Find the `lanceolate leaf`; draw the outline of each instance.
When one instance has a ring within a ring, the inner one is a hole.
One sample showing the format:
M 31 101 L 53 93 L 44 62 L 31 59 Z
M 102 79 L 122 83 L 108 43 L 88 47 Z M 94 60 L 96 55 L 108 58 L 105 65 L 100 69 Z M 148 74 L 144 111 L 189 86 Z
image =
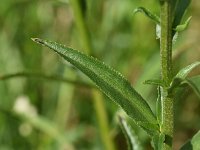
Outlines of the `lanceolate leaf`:
M 200 62 L 196 62 L 180 70 L 177 74 L 173 79 L 170 86 L 169 91 L 171 91 L 175 88 L 179 86 L 186 78 L 191 71 L 196 67 L 200 65 Z
M 124 109 L 124 110 L 130 117 L 134 119 L 137 124 L 142 124 L 142 122 L 152 124 L 156 129 L 157 127 L 157 123 L 156 119 L 149 106 L 146 102 L 142 97 L 142 96 L 135 91 L 130 84 L 122 75 L 103 63 L 96 59 L 92 57 L 86 55 L 80 52 L 56 43 L 54 42 L 43 40 L 36 38 L 32 40 L 47 47 L 48 47 L 56 52 L 66 60 L 79 69 L 84 73 L 92 80 L 93 80 L 100 89 L 111 99 Z
M 134 134 L 130 127 L 125 119 L 119 116 L 119 122 L 122 130 L 126 138 L 126 139 L 128 146 L 128 150 L 140 150 L 142 149 L 140 145 L 140 143 L 137 136 Z
M 139 7 L 135 9 L 134 12 L 135 13 L 136 13 L 140 12 L 144 14 L 149 18 L 155 22 L 155 23 L 160 24 L 160 18 L 156 15 L 152 13 L 147 9 L 143 7 Z
M 200 131 L 198 131 L 198 133 L 193 136 L 193 138 L 184 145 L 182 147 L 180 150 L 199 150 L 200 146 Z
M 180 70 L 175 77 L 176 78 L 185 79 L 190 72 L 196 67 L 200 65 L 200 62 L 196 62 Z

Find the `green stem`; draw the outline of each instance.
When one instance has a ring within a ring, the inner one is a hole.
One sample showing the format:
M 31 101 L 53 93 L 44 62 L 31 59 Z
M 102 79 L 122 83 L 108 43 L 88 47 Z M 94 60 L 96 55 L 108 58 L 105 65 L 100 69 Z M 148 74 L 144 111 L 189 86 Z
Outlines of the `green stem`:
M 161 131 L 165 134 L 164 149 L 168 150 L 172 149 L 173 129 L 174 125 L 173 110 L 173 98 L 169 92 L 167 90 L 171 82 L 172 74 L 172 17 L 173 19 L 172 12 L 172 0 L 164 0 L 161 2 L 161 33 L 160 46 L 161 52 L 160 50 L 161 58 L 161 73 L 162 79 L 165 85 L 166 86 L 162 87 L 161 94 L 163 111 L 162 114 L 163 117 Z
M 109 127 L 108 120 L 107 116 L 106 111 L 103 100 L 103 95 L 98 91 L 94 89 L 92 90 L 93 100 L 93 101 L 97 117 L 100 130 L 100 133 L 102 141 L 106 150 L 115 150 L 114 142 L 113 142 L 110 134 L 109 133 Z M 92 52 L 92 45 L 91 40 L 89 36 L 89 32 L 85 23 L 84 18 L 81 11 L 80 5 L 78 0 L 70 0 L 74 14 L 75 20 L 76 20 L 76 24 L 80 34 L 80 39 L 82 42 L 83 48 L 84 48 L 86 53 L 89 54 L 93 53 Z

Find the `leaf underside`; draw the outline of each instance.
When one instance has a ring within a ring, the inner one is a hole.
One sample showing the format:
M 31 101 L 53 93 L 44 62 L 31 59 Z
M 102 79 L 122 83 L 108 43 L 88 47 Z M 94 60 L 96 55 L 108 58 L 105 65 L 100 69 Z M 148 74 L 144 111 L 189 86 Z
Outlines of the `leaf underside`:
M 157 123 L 156 118 L 152 112 L 152 111 L 147 103 L 138 92 L 135 91 L 127 80 L 119 73 L 110 67 L 106 65 L 98 60 L 92 57 L 86 55 L 76 50 L 71 49 L 57 43 L 49 41 L 36 38 L 32 39 L 32 40 L 47 47 L 48 47 L 53 50 L 66 60 L 76 67 L 89 77 L 99 88 L 103 92 L 111 99 L 119 105 L 135 122 L 137 124 L 142 126 L 143 122 L 146 124 L 150 124 L 154 127 L 153 128 L 148 130 L 155 130 L 156 127 L 157 129 Z

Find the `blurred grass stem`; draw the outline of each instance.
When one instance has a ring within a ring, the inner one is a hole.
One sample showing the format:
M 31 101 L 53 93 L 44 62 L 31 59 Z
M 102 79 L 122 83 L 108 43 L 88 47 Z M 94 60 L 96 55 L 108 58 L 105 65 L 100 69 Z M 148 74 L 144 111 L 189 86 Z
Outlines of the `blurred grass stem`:
M 50 80 L 60 82 L 64 82 L 70 84 L 74 84 L 80 86 L 82 86 L 88 88 L 96 88 L 96 87 L 90 84 L 88 84 L 84 82 L 70 79 L 61 77 L 57 75 L 48 75 L 40 73 L 26 72 L 19 72 L 15 73 L 9 73 L 4 75 L 0 75 L 0 80 L 7 80 L 15 78 L 24 78 L 22 77 L 29 78 L 37 78 Z
M 94 89 L 92 89 L 93 101 L 97 117 L 99 125 L 101 137 L 103 143 L 106 150 L 115 150 L 115 147 L 110 134 L 109 133 L 110 130 L 109 129 L 108 120 L 105 107 L 104 105 L 103 96 L 98 90 Z M 87 54 L 91 54 L 92 52 L 92 45 L 91 40 L 89 36 L 89 32 L 85 23 L 82 11 L 78 0 L 71 0 L 70 2 L 72 7 L 76 23 L 78 31 L 79 31 L 80 35 L 80 39 L 82 42 L 83 47 L 85 51 Z

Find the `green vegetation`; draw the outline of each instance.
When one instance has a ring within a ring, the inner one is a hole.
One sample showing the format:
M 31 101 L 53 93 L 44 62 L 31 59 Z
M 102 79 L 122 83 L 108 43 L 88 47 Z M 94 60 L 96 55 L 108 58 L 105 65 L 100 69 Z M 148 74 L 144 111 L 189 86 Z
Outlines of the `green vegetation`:
M 110 0 L 92 1 L 77 0 L 51 1 L 32 1 L 20 0 L 16 1 L 5 1 L 0 12 L 0 18 L 5 21 L 1 25 L 0 41 L 1 45 L 0 58 L 0 93 L 1 97 L 0 114 L 0 149 L 39 149 L 65 149 L 69 150 L 82 149 L 104 149 L 108 150 L 127 149 L 132 150 L 153 149 L 158 150 L 179 149 L 198 150 L 199 144 L 199 111 L 200 86 L 199 67 L 198 38 L 198 28 L 195 28 L 195 23 L 198 24 L 198 3 L 187 0 L 166 0 L 142 2 L 129 0 L 121 1 Z M 46 39 L 53 39 L 69 46 L 62 45 L 51 41 L 31 37 L 39 37 Z M 51 53 L 45 47 L 48 47 L 57 53 L 62 59 Z M 30 38 L 35 42 L 46 46 L 41 47 L 34 45 Z M 192 19 L 186 16 L 192 14 Z M 119 72 L 125 75 L 124 78 Z M 149 21 L 146 17 L 154 21 Z

